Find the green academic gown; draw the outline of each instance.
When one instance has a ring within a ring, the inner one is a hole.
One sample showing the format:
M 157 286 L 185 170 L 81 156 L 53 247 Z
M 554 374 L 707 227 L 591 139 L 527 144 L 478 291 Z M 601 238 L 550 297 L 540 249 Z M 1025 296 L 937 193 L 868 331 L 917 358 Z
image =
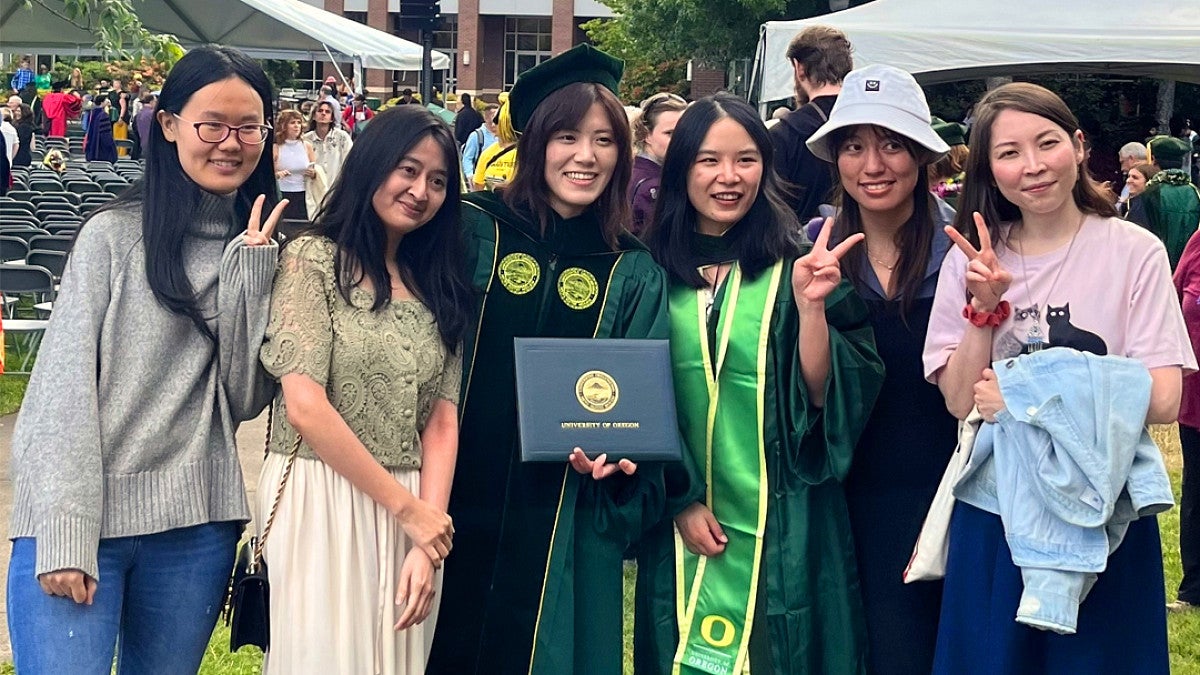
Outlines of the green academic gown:
M 825 301 L 831 346 L 831 367 L 823 410 L 812 407 L 799 364 L 797 345 L 799 322 L 791 285 L 792 260 L 785 260 L 768 333 L 763 430 L 768 497 L 757 601 L 748 653 L 752 675 L 831 675 L 866 672 L 866 632 L 843 482 L 851 465 L 852 453 L 883 382 L 883 364 L 876 351 L 868 311 L 849 283 L 844 280 Z M 663 519 L 641 545 L 635 635 L 635 664 L 638 675 L 670 674 L 678 643 L 675 537 L 671 520 Z M 715 317 L 726 301 L 726 288 L 718 290 L 708 328 L 710 345 L 716 345 Z M 697 235 L 701 245 L 719 249 L 721 243 Z M 708 252 L 720 260 L 719 251 Z
M 603 240 L 597 218 L 590 211 L 574 219 L 554 218 L 543 234 L 529 216 L 511 211 L 493 192 L 465 197 L 462 214 L 473 286 L 479 291 L 475 319 L 466 332 L 459 452 L 449 509 L 455 525 L 454 547 L 444 566 L 443 595 L 427 673 L 442 675 L 529 673 L 533 675 L 618 675 L 622 666 L 622 552 L 663 516 L 665 493 L 662 466 L 643 462 L 634 477 L 619 473 L 601 481 L 577 474 L 565 461 L 572 448 L 563 447 L 563 463 L 524 464 L 518 458 L 513 337 L 666 338 L 668 334 L 665 274 L 636 239 L 623 235 L 616 251 Z

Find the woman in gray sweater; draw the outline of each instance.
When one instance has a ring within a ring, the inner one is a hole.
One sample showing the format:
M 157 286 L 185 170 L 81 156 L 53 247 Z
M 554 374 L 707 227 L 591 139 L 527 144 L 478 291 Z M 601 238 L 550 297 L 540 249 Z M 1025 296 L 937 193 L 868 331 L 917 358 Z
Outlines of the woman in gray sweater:
M 76 239 L 13 436 L 14 502 L 10 535 L 14 541 L 8 580 L 8 617 L 17 671 L 32 673 L 108 673 L 119 643 L 117 673 L 196 673 L 215 623 L 242 528 L 249 515 L 234 438 L 238 424 L 257 415 L 271 398 L 271 386 L 258 362 L 278 248 L 270 238 L 284 204 L 275 205 L 271 153 L 262 151 L 270 136 L 272 90 L 260 66 L 239 52 L 220 46 L 191 50 L 169 73 L 150 134 L 145 178 L 86 223 Z M 263 209 L 273 206 L 269 219 L 259 228 Z

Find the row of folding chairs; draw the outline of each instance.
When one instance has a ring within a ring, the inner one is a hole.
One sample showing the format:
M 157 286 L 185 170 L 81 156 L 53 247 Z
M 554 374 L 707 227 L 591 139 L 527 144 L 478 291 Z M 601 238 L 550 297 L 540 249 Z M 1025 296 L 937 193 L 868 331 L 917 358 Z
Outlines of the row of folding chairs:
M 31 251 L 24 260 L 0 263 L 0 296 L 3 300 L 4 312 L 3 328 L 13 348 L 10 356 L 6 361 L 6 372 L 29 372 L 29 367 L 48 325 L 56 290 L 55 274 L 45 265 L 65 265 L 66 253 L 55 251 Z M 7 239 L 0 233 L 0 241 Z M 57 274 L 61 277 L 61 266 Z

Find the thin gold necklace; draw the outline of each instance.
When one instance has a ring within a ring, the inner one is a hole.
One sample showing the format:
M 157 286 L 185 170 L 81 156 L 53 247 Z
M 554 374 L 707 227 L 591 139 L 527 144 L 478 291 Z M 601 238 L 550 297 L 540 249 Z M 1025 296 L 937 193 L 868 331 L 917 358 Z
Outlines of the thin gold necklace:
M 869 247 L 866 247 L 867 253 L 869 259 L 885 268 L 889 272 L 893 271 L 898 264 L 899 260 L 899 253 L 897 252 L 896 260 L 890 264 L 879 258 L 872 253 Z

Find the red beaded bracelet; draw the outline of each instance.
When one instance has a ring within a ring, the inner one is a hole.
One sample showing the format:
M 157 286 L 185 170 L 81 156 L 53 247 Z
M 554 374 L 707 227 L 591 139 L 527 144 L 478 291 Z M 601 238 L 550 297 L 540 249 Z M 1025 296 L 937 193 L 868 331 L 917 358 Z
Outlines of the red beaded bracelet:
M 1009 301 L 1002 301 L 990 312 L 981 312 L 974 309 L 970 302 L 967 302 L 963 310 L 963 317 L 976 327 L 984 327 L 986 326 L 997 327 L 1006 319 L 1011 315 L 1011 307 Z

